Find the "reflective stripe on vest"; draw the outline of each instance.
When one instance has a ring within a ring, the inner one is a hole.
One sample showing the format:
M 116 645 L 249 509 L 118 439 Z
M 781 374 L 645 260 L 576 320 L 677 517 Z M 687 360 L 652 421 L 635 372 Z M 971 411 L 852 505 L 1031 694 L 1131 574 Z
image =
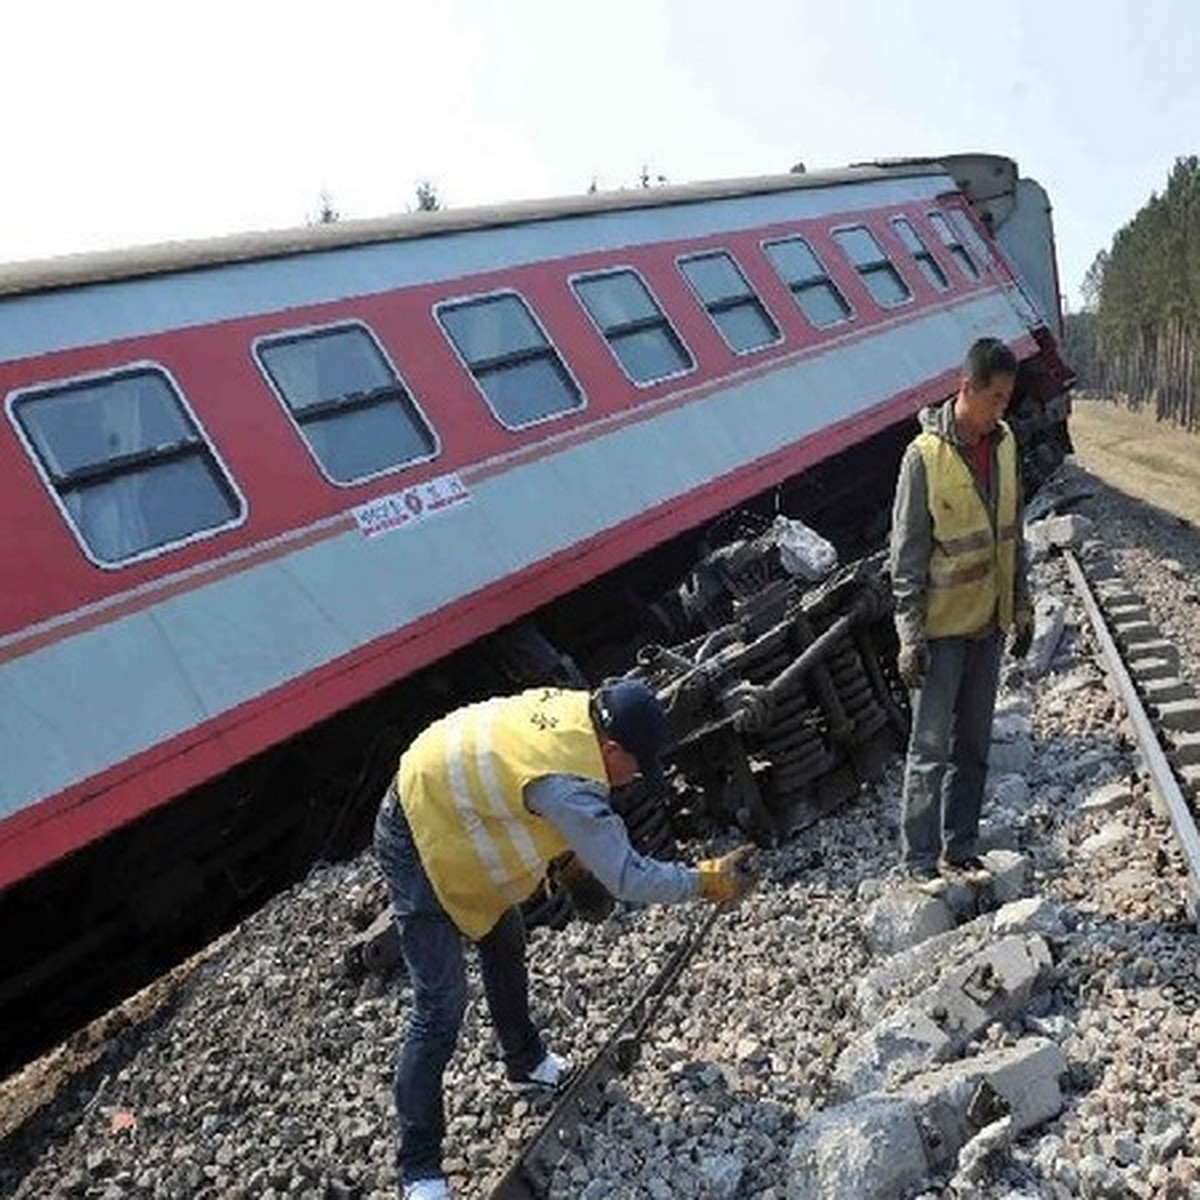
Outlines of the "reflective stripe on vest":
M 926 630 L 928 637 L 967 635 L 983 631 L 996 618 L 1004 630 L 1012 625 L 1016 553 L 1016 463 L 1014 438 L 1004 423 L 1000 424 L 1001 437 L 996 447 L 997 469 L 996 529 L 970 469 L 955 446 L 930 431 L 920 434 L 916 440 L 926 471 L 928 505 L 932 523 L 933 547 L 929 565 Z
M 401 758 L 395 785 L 424 868 L 443 908 L 462 932 L 475 940 L 485 935 L 508 908 L 527 899 L 542 881 L 548 861 L 568 848 L 555 825 L 526 809 L 523 788 L 534 779 L 557 773 L 573 774 L 607 785 L 607 776 L 590 716 L 588 692 L 542 688 L 465 707 L 434 723 L 417 738 Z

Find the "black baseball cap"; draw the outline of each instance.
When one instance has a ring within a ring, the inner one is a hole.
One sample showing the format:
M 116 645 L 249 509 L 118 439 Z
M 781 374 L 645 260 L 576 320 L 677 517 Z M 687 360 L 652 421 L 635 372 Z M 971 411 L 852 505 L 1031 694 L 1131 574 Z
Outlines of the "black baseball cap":
M 669 717 L 653 690 L 640 680 L 620 679 L 601 686 L 595 697 L 596 714 L 602 731 L 636 759 L 640 773 L 646 784 L 657 791 L 665 786 L 665 775 L 660 756 L 673 740 Z

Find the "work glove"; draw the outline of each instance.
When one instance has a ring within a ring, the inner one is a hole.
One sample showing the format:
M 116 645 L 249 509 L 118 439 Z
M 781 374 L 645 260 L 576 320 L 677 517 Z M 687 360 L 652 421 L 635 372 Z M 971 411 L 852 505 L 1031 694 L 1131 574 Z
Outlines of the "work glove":
M 1023 660 L 1027 655 L 1030 649 L 1034 630 L 1034 624 L 1031 614 L 1018 614 L 1015 620 L 1009 647 L 1010 653 L 1014 659 Z
M 897 667 L 900 678 L 909 690 L 915 690 L 921 687 L 924 682 L 928 670 L 929 660 L 928 648 L 924 640 L 902 641 L 897 656 Z
M 565 891 L 576 915 L 582 920 L 589 923 L 602 923 L 612 912 L 615 906 L 615 898 L 605 887 L 579 860 L 574 854 L 568 854 L 556 864 L 551 874 L 554 883 Z
M 721 857 L 697 862 L 701 898 L 717 903 L 726 903 L 738 901 L 751 891 L 757 882 L 757 875 L 746 861 L 756 847 L 746 844 Z

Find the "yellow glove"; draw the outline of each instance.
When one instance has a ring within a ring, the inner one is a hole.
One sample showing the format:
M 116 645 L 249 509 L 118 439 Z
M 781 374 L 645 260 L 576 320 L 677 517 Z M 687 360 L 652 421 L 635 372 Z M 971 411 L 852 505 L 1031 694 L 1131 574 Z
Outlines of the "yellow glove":
M 701 898 L 717 903 L 738 901 L 751 891 L 757 882 L 757 876 L 746 861 L 756 848 L 751 845 L 743 845 L 719 858 L 697 862 Z

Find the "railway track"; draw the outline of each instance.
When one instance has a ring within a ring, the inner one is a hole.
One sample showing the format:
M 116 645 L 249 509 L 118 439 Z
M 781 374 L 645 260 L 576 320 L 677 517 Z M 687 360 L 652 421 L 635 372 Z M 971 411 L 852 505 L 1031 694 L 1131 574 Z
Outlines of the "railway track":
M 633 1070 L 640 1054 L 641 1042 L 674 984 L 722 912 L 718 907 L 708 910 L 669 953 L 665 961 L 590 1062 L 569 1081 L 540 1129 L 521 1151 L 492 1193 L 492 1200 L 543 1200 L 550 1192 L 554 1171 L 581 1127 L 597 1120 L 606 1105 L 605 1090 L 610 1081 Z
M 461 1200 L 508 1195 L 566 1200 L 882 1195 L 879 1175 L 851 1176 L 849 1160 L 813 1183 L 820 1136 L 847 1135 L 855 1097 L 882 1096 L 893 1107 L 943 1071 L 970 1073 L 994 1054 L 1011 1063 L 1035 1047 L 1059 1094 L 1060 1108 L 1002 1139 L 986 1088 L 974 1087 L 970 1131 L 998 1137 L 990 1152 L 974 1138 L 921 1169 L 927 1194 L 1017 1197 L 1100 1195 L 1186 1198 L 1200 1182 L 1200 1089 L 1191 1049 L 1200 1038 L 1200 982 L 1191 892 L 1195 874 L 1132 738 L 1133 723 L 1104 681 L 1102 646 L 1065 554 L 1038 560 L 1035 590 L 1057 607 L 1058 631 L 1045 673 L 1011 671 L 997 723 L 998 778 L 987 808 L 989 844 L 1011 893 L 935 897 L 948 914 L 894 876 L 898 763 L 862 797 L 763 854 L 764 885 L 736 909 L 621 912 L 603 926 L 535 931 L 531 951 L 533 1001 L 552 1045 L 585 1066 L 556 1105 L 531 1105 L 502 1092 L 489 1028 L 476 992 L 448 1085 L 450 1172 Z M 374 869 L 366 861 L 325 868 L 244 925 L 149 1026 L 115 1033 L 110 1047 L 2 1145 L 0 1195 L 235 1195 L 392 1196 L 390 1072 L 408 1001 L 402 980 L 348 982 L 341 968 L 350 892 L 370 885 Z M 1141 630 L 1117 580 L 1094 580 L 1094 602 L 1151 724 L 1171 705 L 1130 647 L 1169 640 L 1179 647 L 1178 677 L 1195 679 L 1197 661 L 1149 586 L 1152 563 L 1133 572 L 1160 637 Z M 927 1062 L 891 1063 L 893 1079 L 873 1080 L 868 1052 L 890 1020 L 935 1014 L 948 995 L 974 995 L 985 1018 Z M 1025 946 L 1029 986 L 999 997 L 979 957 Z M 1187 731 L 1175 728 L 1158 745 L 1186 798 Z M 903 1139 L 891 1139 L 892 1166 L 904 1166 Z M 1101 561 L 1086 547 L 1077 556 L 1089 571 Z
M 1063 555 L 1070 577 L 1088 615 L 1105 669 L 1124 707 L 1136 739 L 1138 750 L 1186 864 L 1188 886 L 1187 905 L 1189 916 L 1196 922 L 1200 909 L 1200 833 L 1197 828 L 1195 796 L 1200 792 L 1200 701 L 1192 684 L 1180 675 L 1179 651 L 1154 624 L 1144 600 L 1120 575 L 1109 575 L 1093 586 L 1077 555 L 1068 549 Z

